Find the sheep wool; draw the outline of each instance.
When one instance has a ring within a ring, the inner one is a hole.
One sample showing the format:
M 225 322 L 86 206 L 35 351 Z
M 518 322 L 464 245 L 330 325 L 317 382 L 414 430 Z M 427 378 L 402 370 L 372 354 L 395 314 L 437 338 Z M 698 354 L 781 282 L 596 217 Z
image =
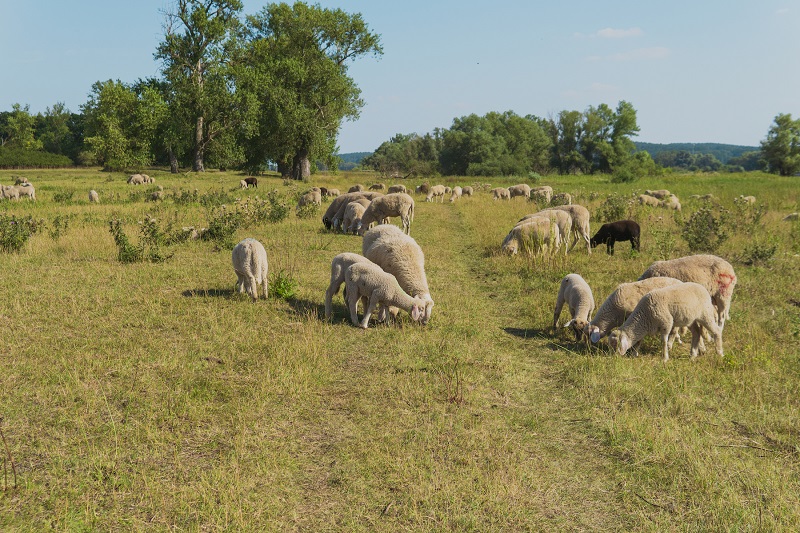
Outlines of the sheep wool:
M 262 284 L 264 298 L 268 298 L 268 266 L 266 250 L 260 242 L 252 238 L 246 238 L 235 246 L 232 253 L 232 264 L 237 277 L 236 289 L 240 293 L 246 292 L 254 301 L 258 299 L 258 285 Z
M 369 320 L 373 312 L 379 307 L 387 308 L 391 306 L 400 308 L 408 312 L 414 322 L 423 320 L 426 303 L 423 299 L 408 295 L 402 288 L 394 276 L 382 270 L 379 266 L 369 262 L 357 262 L 348 267 L 345 272 L 345 283 L 347 294 L 347 301 L 351 316 L 352 323 L 364 329 L 368 327 Z M 367 299 L 363 319 L 359 322 L 357 314 L 357 303 L 363 299 Z
M 361 229 L 361 233 L 373 223 L 381 223 L 382 221 L 391 217 L 400 217 L 402 222 L 404 233 L 410 234 L 410 228 L 414 215 L 414 201 L 412 197 L 405 193 L 391 193 L 371 201 L 362 216 Z
M 559 316 L 565 303 L 567 304 L 572 319 L 566 323 L 564 327 L 571 327 L 575 334 L 576 340 L 580 340 L 595 308 L 595 304 L 591 288 L 582 276 L 573 272 L 564 277 L 561 281 L 554 311 L 553 330 L 556 330 Z

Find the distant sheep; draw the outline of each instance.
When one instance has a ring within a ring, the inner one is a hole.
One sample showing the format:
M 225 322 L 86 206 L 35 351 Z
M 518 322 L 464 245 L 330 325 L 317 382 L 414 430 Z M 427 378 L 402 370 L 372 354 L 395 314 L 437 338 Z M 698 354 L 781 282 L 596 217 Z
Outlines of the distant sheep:
M 255 177 L 248 177 L 243 180 L 246 184 L 247 188 L 251 186 L 255 188 L 258 188 L 258 179 Z
M 501 246 L 502 251 L 511 255 L 515 255 L 520 251 L 525 251 L 529 255 L 543 255 L 547 253 L 554 253 L 560 245 L 560 234 L 556 224 L 550 217 L 544 215 L 528 219 L 512 228 L 505 238 Z
M 640 251 L 640 228 L 639 224 L 631 220 L 623 220 L 604 224 L 590 240 L 591 247 L 594 248 L 600 244 L 606 244 L 606 248 L 607 254 L 613 255 L 615 242 L 620 241 L 631 241 L 632 250 Z
M 300 197 L 297 205 L 297 209 L 301 208 L 308 205 L 313 205 L 320 206 L 322 199 L 320 190 L 311 190 Z
M 247 189 L 248 187 L 248 186 L 247 182 L 243 179 L 239 181 L 239 188 L 242 189 Z
M 346 233 L 357 234 L 362 226 L 362 218 L 364 213 L 369 202 L 367 200 L 365 205 L 361 203 L 364 199 L 356 201 L 347 204 L 344 213 L 341 227 L 343 232 Z
M 338 189 L 332 188 L 328 188 L 326 193 L 325 196 L 328 197 L 335 198 L 339 196 L 340 196 L 340 192 Z
M 351 186 L 347 193 L 359 192 L 364 191 L 365 187 L 361 184 L 356 184 L 356 185 Z
M 553 195 L 553 191 L 552 187 L 548 186 L 538 186 L 531 189 L 530 199 L 533 201 L 540 202 L 546 204 L 550 204 Z
M 23 184 L 19 186 L 13 186 L 17 191 L 19 199 L 26 197 L 35 202 L 36 198 L 35 193 L 35 189 L 32 184 L 28 183 Z
M 473 187 L 469 186 L 466 186 L 462 188 L 462 195 L 464 196 L 471 197 L 473 194 Z
M 338 225 L 342 220 L 346 204 L 353 200 L 360 198 L 366 198 L 369 200 L 381 195 L 381 193 L 375 192 L 356 192 L 339 195 L 331 202 L 323 216 L 322 221 L 326 229 L 338 229 Z
M 556 223 L 559 232 L 560 240 L 560 245 L 564 247 L 564 253 L 567 254 L 568 247 L 572 237 L 572 217 L 567 211 L 555 209 L 546 210 L 524 216 L 517 222 L 517 226 L 535 217 L 546 216 Z
M 94 190 L 90 190 L 88 196 L 89 202 L 92 203 L 99 203 L 100 201 L 99 194 Z
M 0 198 L 11 200 L 19 200 L 19 192 L 18 188 L 12 185 L 0 185 Z
M 570 252 L 581 239 L 586 243 L 587 249 L 587 253 L 591 256 L 590 233 L 590 213 L 586 207 L 576 204 L 566 205 L 547 208 L 541 211 L 544 212 L 555 210 L 561 210 L 569 213 L 572 219 L 572 232 L 574 239 L 569 247 Z
M 432 202 L 436 198 L 440 198 L 443 204 L 444 198 L 445 193 L 446 195 L 446 188 L 442 185 L 435 185 L 428 190 L 425 201 L 428 202 Z
M 668 361 L 674 328 L 688 327 L 692 333 L 691 357 L 694 359 L 700 351 L 702 331 L 707 330 L 713 337 L 718 355 L 723 357 L 722 328 L 717 324 L 715 309 L 707 290 L 699 283 L 687 282 L 654 290 L 644 295 L 621 327 L 613 331 L 609 337 L 609 346 L 622 356 L 631 348 L 635 349 L 646 335 L 657 335 L 662 338 L 663 348 L 663 361 Z
M 531 194 L 531 187 L 526 184 L 517 184 L 519 185 L 510 186 L 508 189 L 510 198 L 520 197 L 519 196 L 529 199 Z
M 674 195 L 670 195 L 669 197 L 660 202 L 660 206 L 669 209 L 680 211 L 682 207 L 678 197 Z
M 645 190 L 645 194 L 658 199 L 662 200 L 670 196 L 672 194 L 667 190 L 661 189 L 663 190 Z
M 572 327 L 577 341 L 584 337 L 584 330 L 588 325 L 595 307 L 591 288 L 581 275 L 573 273 L 564 277 L 561 281 L 554 311 L 553 330 L 556 330 L 559 316 L 565 303 L 567 304 L 571 317 L 564 327 Z
M 27 177 L 21 177 L 17 176 L 15 180 L 14 185 L 21 185 L 30 183 Z
M 661 206 L 661 203 L 659 199 L 653 196 L 645 194 L 641 194 L 637 197 L 639 204 L 648 206 L 657 207 Z
M 756 203 L 756 198 L 753 196 L 747 196 L 741 195 L 737 198 L 741 203 L 748 204 L 752 205 Z
M 395 276 L 386 272 L 379 266 L 370 262 L 357 262 L 345 269 L 345 285 L 347 293 L 347 301 L 351 316 L 352 323 L 364 329 L 368 327 L 370 316 L 379 308 L 397 307 L 408 312 L 414 322 L 421 322 L 425 316 L 426 301 L 421 298 L 411 296 L 402 289 Z M 368 299 L 361 322 L 358 321 L 357 308 L 358 302 L 363 299 Z
M 410 234 L 410 228 L 414 215 L 414 201 L 412 197 L 405 193 L 392 193 L 372 200 L 366 209 L 362 217 L 360 233 L 363 235 L 364 231 L 369 228 L 370 224 L 375 223 L 381 224 L 383 220 L 393 217 L 400 217 L 402 224 L 404 233 Z
M 405 185 L 400 184 L 396 184 L 391 186 L 387 189 L 387 193 L 391 194 L 392 193 L 407 193 L 408 191 Z
M 463 193 L 463 189 L 459 186 L 455 186 L 452 191 L 449 201 L 452 203 L 456 200 L 462 197 Z
M 380 191 L 385 190 L 386 188 L 385 184 L 381 183 L 375 183 L 369 187 L 369 190 Z
M 430 189 L 430 185 L 426 182 L 415 187 L 415 192 L 427 195 Z
M 146 175 L 136 173 L 132 175 L 128 178 L 127 183 L 133 185 L 141 185 L 149 182 L 149 177 L 146 177 Z
M 510 200 L 510 193 L 508 188 L 499 187 L 491 190 L 492 195 L 494 200 Z
M 262 284 L 264 298 L 268 298 L 268 264 L 266 251 L 260 242 L 252 238 L 246 238 L 235 246 L 232 253 L 232 264 L 237 277 L 236 289 L 240 293 L 246 292 L 254 301 L 258 299 L 258 285 Z
M 553 195 L 552 199 L 550 200 L 550 204 L 554 206 L 568 205 L 572 204 L 572 197 L 570 193 L 563 192 Z

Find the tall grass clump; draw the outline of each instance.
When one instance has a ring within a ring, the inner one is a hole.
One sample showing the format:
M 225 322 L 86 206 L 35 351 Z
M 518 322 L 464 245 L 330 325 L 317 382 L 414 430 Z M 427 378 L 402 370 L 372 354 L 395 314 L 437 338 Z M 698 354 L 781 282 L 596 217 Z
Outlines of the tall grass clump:
M 628 200 L 625 196 L 615 193 L 611 193 L 606 199 L 595 211 L 598 221 L 605 223 L 621 220 L 625 218 L 628 208 Z
M 18 217 L 4 213 L 0 215 L 0 250 L 6 253 L 13 252 L 19 252 L 24 246 L 31 236 L 33 236 L 40 228 L 42 221 L 35 220 L 32 216 L 24 217 Z
M 234 235 L 239 228 L 243 226 L 244 222 L 244 217 L 242 212 L 237 209 L 228 209 L 226 205 L 222 205 L 217 208 L 211 209 L 208 213 L 208 224 L 207 229 L 202 235 L 202 239 L 216 242 L 222 246 L 229 247 L 233 245 Z
M 154 263 L 162 263 L 170 258 L 175 254 L 165 252 L 165 248 L 183 241 L 187 239 L 189 234 L 183 231 L 175 231 L 173 223 L 168 222 L 163 229 L 157 219 L 147 215 L 140 223 L 140 239 L 138 243 L 133 243 L 126 234 L 119 219 L 114 218 L 109 221 L 109 228 L 118 249 L 118 260 L 123 263 L 133 263 L 147 261 Z

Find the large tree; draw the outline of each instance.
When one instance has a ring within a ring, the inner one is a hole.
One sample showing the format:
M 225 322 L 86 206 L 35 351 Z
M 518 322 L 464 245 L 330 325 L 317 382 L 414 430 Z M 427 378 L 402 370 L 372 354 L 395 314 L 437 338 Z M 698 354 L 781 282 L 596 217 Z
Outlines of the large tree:
M 252 110 L 251 103 L 259 112 L 249 114 L 251 120 L 243 130 L 247 137 L 247 155 L 250 166 L 257 166 L 267 159 L 276 160 L 280 169 L 296 179 L 304 179 L 310 176 L 312 159 L 332 160 L 342 120 L 356 120 L 364 103 L 360 96 L 360 90 L 348 73 L 348 62 L 367 54 L 382 55 L 379 35 L 371 33 L 361 14 L 349 14 L 340 9 L 324 9 L 319 6 L 297 2 L 290 6 L 285 3 L 269 4 L 257 14 L 248 18 L 247 42 L 238 65 L 237 88 L 242 91 L 240 100 L 245 108 Z
M 194 171 L 205 171 L 204 160 L 206 152 L 217 138 L 227 133 L 235 126 L 238 112 L 234 85 L 232 81 L 228 60 L 231 55 L 231 47 L 235 45 L 234 37 L 239 24 L 238 14 L 242 8 L 241 0 L 178 0 L 174 10 L 166 14 L 165 39 L 158 47 L 154 57 L 163 61 L 163 74 L 171 86 L 169 103 L 171 131 L 191 132 L 191 149 L 192 167 Z
M 28 150 L 41 150 L 43 146 L 42 142 L 35 138 L 35 117 L 30 114 L 28 105 L 22 106 L 18 103 L 12 104 L 12 111 L 5 116 L 5 122 L 0 133 L 0 145 Z
M 792 175 L 800 171 L 800 120 L 793 120 L 791 114 L 780 114 L 774 118 L 774 122 L 769 131 L 766 139 L 761 142 L 761 152 L 770 172 L 777 173 L 783 176 Z

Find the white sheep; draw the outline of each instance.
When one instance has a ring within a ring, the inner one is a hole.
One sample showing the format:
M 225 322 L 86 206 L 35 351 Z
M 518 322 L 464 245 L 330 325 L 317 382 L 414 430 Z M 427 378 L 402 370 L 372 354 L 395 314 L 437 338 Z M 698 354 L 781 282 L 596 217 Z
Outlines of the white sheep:
M 382 270 L 378 265 L 368 262 L 357 262 L 345 269 L 345 280 L 346 296 L 352 323 L 366 330 L 371 316 L 376 309 L 394 307 L 407 311 L 414 322 L 418 322 L 423 320 L 425 316 L 426 301 L 421 298 L 411 296 L 402 289 L 395 276 Z M 368 299 L 362 320 L 359 324 L 357 312 L 358 301 L 363 299 Z
M 657 198 L 653 196 L 646 194 L 640 194 L 638 197 L 639 204 L 648 206 L 657 207 L 661 206 L 661 201 Z
M 519 184 L 508 187 L 510 198 L 521 196 L 529 200 L 531 193 L 531 187 L 526 184 Z
M 264 298 L 268 298 L 268 264 L 266 251 L 260 242 L 252 238 L 246 238 L 235 246 L 232 253 L 232 264 L 237 276 L 236 290 L 240 293 L 246 292 L 254 301 L 258 299 L 258 283 L 263 286 Z
M 560 234 L 556 223 L 549 216 L 543 215 L 530 218 L 512 228 L 505 238 L 500 249 L 505 253 L 515 255 L 521 250 L 526 251 L 529 256 L 543 254 L 548 252 L 555 253 L 560 245 Z
M 248 184 L 243 178 L 239 183 L 239 188 L 242 189 L 246 189 L 248 188 Z
M 555 206 L 572 204 L 572 197 L 570 193 L 563 192 L 563 193 L 554 194 L 551 200 L 551 204 Z
M 386 188 L 385 184 L 381 183 L 375 183 L 369 187 L 369 190 L 380 191 L 385 190 Z
M 424 266 L 424 255 L 422 250 L 413 238 L 403 233 L 401 229 L 393 225 L 383 224 L 375 227 L 364 233 L 362 245 L 362 254 L 387 272 L 395 276 L 401 287 L 409 294 L 425 301 L 425 311 L 422 321 L 426 325 L 430 319 L 434 302 L 430 294 Z
M 657 198 L 659 200 L 663 200 L 672 194 L 667 190 L 663 189 L 661 190 L 646 190 L 644 194 L 653 197 Z
M 365 189 L 364 185 L 360 184 L 356 184 L 349 188 L 348 193 L 359 192 L 364 191 Z
M 660 202 L 660 206 L 665 208 L 674 210 L 681 211 L 681 204 L 677 196 L 671 195 Z
M 751 205 L 756 203 L 756 198 L 753 196 L 748 196 L 740 195 L 738 198 L 739 202 L 746 204 L 751 204 Z
M 510 200 L 510 193 L 508 188 L 498 187 L 491 190 L 492 195 L 494 200 Z
M 442 204 L 444 200 L 444 195 L 446 194 L 446 190 L 445 186 L 441 185 L 434 185 L 436 186 L 430 187 L 427 193 L 425 201 L 428 202 L 432 202 L 434 198 L 441 198 Z
M 459 186 L 455 186 L 452 191 L 449 201 L 452 203 L 456 200 L 462 197 L 463 193 L 463 189 Z
M 360 232 L 363 236 L 364 231 L 373 223 L 381 224 L 384 221 L 392 217 L 400 217 L 402 222 L 404 233 L 410 234 L 410 227 L 414 217 L 414 208 L 415 204 L 413 198 L 409 195 L 405 193 L 392 193 L 373 199 L 362 215 Z
M 565 303 L 567 304 L 571 317 L 564 327 L 571 327 L 575 334 L 576 340 L 580 340 L 595 308 L 595 304 L 591 288 L 580 274 L 573 273 L 565 276 L 561 281 L 554 310 L 553 330 L 556 330 L 559 316 Z
M 396 184 L 391 186 L 387 189 L 387 193 L 396 193 L 400 192 L 403 193 L 407 193 L 408 191 L 405 185 L 400 184 Z
M 373 264 L 370 260 L 361 255 L 353 253 L 341 253 L 334 257 L 331 264 L 331 274 L 330 283 L 325 295 L 325 318 L 328 319 L 332 316 L 332 297 L 338 293 L 341 286 L 345 281 L 345 271 L 353 264 L 363 262 Z M 379 316 L 379 321 L 384 321 L 386 317 L 386 309 L 381 309 Z M 396 308 L 389 306 L 388 311 L 394 317 L 400 311 Z
M 99 194 L 94 190 L 90 190 L 88 196 L 89 202 L 92 203 L 99 203 L 100 201 Z
M 0 185 L 0 198 L 11 200 L 19 200 L 19 192 L 18 188 L 12 185 Z
M 703 328 L 713 336 L 718 355 L 723 357 L 722 331 L 716 320 L 716 312 L 710 296 L 702 285 L 691 282 L 687 282 L 654 290 L 643 296 L 630 315 L 619 329 L 613 331 L 609 337 L 609 345 L 622 356 L 631 348 L 635 349 L 646 335 L 659 335 L 663 340 L 663 361 L 668 361 L 673 329 L 687 326 L 692 331 L 691 359 L 695 358 L 701 349 L 700 342 Z
M 27 177 L 21 177 L 17 176 L 14 182 L 14 185 L 20 185 L 30 183 Z
M 145 175 L 136 173 L 132 175 L 128 178 L 127 183 L 133 185 L 141 185 L 147 183 L 149 180 L 149 176 L 146 180 Z
M 548 216 L 555 222 L 558 228 L 561 244 L 564 248 L 564 253 L 566 255 L 571 237 L 573 224 L 571 215 L 567 211 L 555 209 L 546 210 L 524 216 L 517 223 L 517 225 L 523 223 L 532 218 L 540 216 Z
M 326 196 L 331 198 L 335 198 L 339 196 L 341 194 L 339 190 L 334 188 L 329 188 L 328 187 Z
M 548 186 L 538 186 L 531 189 L 530 199 L 538 202 L 540 201 L 546 204 L 550 203 L 553 195 L 553 191 L 552 187 Z
M 19 186 L 12 186 L 17 190 L 19 198 L 26 197 L 34 201 L 36 200 L 35 193 L 35 189 L 31 183 L 25 183 Z
M 651 264 L 648 268 L 638 279 L 641 280 L 653 277 L 671 277 L 682 281 L 699 283 L 707 290 L 717 310 L 719 328 L 723 329 L 726 320 L 730 320 L 730 307 L 733 291 L 737 282 L 737 278 L 731 264 L 720 257 L 708 254 L 700 254 L 664 261 L 657 261 Z
M 323 223 L 327 229 L 331 229 L 336 230 L 343 217 L 346 206 L 349 202 L 362 198 L 365 198 L 371 201 L 374 198 L 383 194 L 376 192 L 355 192 L 339 195 L 331 202 L 322 218 Z
M 363 216 L 366 208 L 360 201 L 354 201 L 347 204 L 345 210 L 341 227 L 343 232 L 357 234 L 360 229 L 361 229 Z
M 584 332 L 590 339 L 592 343 L 596 343 L 611 332 L 611 330 L 622 325 L 627 317 L 634 309 L 643 296 L 653 290 L 682 283 L 679 279 L 667 277 L 655 277 L 639 281 L 619 284 L 600 306 L 591 322 L 585 326 Z
M 462 188 L 462 195 L 465 196 L 471 197 L 473 194 L 473 187 L 469 186 L 466 186 Z
M 542 212 L 546 212 L 554 210 L 566 211 L 572 219 L 572 232 L 574 239 L 569 249 L 571 251 L 578 242 L 583 239 L 587 246 L 587 253 L 591 256 L 591 247 L 590 214 L 587 208 L 578 204 L 572 204 L 568 205 L 558 206 L 543 209 Z
M 304 194 L 300 197 L 297 205 L 297 209 L 301 208 L 308 205 L 314 205 L 318 206 L 321 205 L 322 199 L 321 192 L 318 188 L 317 190 L 312 190 Z

